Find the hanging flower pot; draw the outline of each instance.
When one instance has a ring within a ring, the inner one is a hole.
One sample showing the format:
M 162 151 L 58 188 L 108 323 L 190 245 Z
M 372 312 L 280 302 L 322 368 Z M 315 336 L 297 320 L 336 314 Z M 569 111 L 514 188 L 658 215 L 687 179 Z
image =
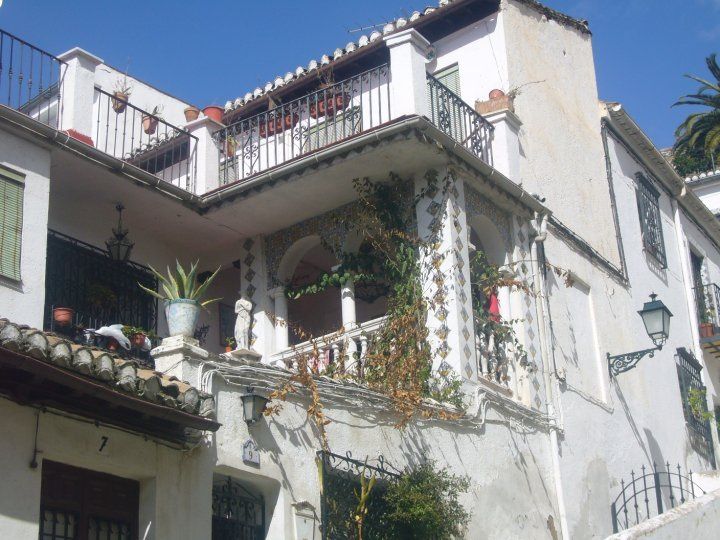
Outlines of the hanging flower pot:
M 199 108 L 196 107 L 191 105 L 185 108 L 184 111 L 186 122 L 190 122 L 196 120 L 199 116 L 200 112 Z
M 156 117 L 148 115 L 143 115 L 142 120 L 143 129 L 146 134 L 151 135 L 156 132 L 159 120 Z
M 53 308 L 53 322 L 59 326 L 68 326 L 72 323 L 75 312 L 72 308 L 63 307 Z
M 119 347 L 119 343 L 116 339 L 112 337 L 108 337 L 107 340 L 106 344 L 106 348 L 111 351 L 117 351 Z
M 112 107 L 115 112 L 119 114 L 125 111 L 127 107 L 129 96 L 129 94 L 117 91 L 113 93 L 114 97 L 111 99 L 112 103 Z
M 222 123 L 222 119 L 224 111 L 222 107 L 216 106 L 208 106 L 203 109 L 203 112 L 206 116 L 219 123 Z
M 336 112 L 344 110 L 346 108 L 349 101 L 349 97 L 347 93 L 335 93 L 326 99 L 326 115 L 330 117 L 334 116 Z

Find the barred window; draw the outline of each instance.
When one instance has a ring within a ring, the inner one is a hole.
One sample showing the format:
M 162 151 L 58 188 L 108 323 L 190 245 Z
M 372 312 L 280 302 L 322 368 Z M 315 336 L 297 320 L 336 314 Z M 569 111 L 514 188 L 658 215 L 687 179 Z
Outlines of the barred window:
M 21 277 L 20 273 L 22 234 L 24 176 L 0 165 L 0 275 L 13 280 L 19 281 Z
M 709 420 L 702 415 L 708 412 L 704 400 L 706 389 L 702 382 L 701 376 L 702 366 L 690 351 L 680 347 L 677 351 L 676 362 L 681 396 L 683 407 L 684 417 L 693 437 L 705 449 L 712 449 L 712 443 Z M 692 404 L 693 400 L 702 402 L 699 410 L 693 410 Z
M 638 181 L 637 194 L 637 201 L 641 227 L 642 237 L 645 250 L 651 254 L 664 267 L 666 267 L 666 256 L 662 228 L 659 206 L 659 192 L 645 176 L 639 173 L 636 176 Z

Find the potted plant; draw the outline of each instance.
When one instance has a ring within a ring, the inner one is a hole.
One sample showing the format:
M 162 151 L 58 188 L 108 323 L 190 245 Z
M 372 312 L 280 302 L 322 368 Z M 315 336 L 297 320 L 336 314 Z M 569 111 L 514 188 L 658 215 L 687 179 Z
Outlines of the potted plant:
M 113 290 L 106 286 L 98 283 L 93 283 L 88 287 L 86 296 L 88 304 L 93 308 L 93 314 L 103 313 L 103 314 L 115 307 L 117 303 L 117 297 Z
M 68 326 L 72 323 L 75 312 L 74 309 L 67 307 L 57 307 L 53 309 L 53 322 L 59 326 Z
M 184 109 L 184 113 L 186 122 L 190 122 L 195 120 L 199 117 L 200 111 L 196 106 L 190 105 Z
M 113 92 L 112 105 L 114 111 L 119 114 L 125 111 L 127 107 L 129 97 L 131 96 L 132 89 L 127 80 L 126 74 L 122 79 L 118 79 L 115 84 L 115 91 Z
M 208 300 L 202 300 L 220 269 L 219 268 L 201 283 L 197 282 L 197 269 L 199 261 L 191 264 L 189 271 L 185 271 L 176 260 L 176 271 L 173 272 L 167 267 L 167 277 L 161 274 L 150 266 L 151 270 L 160 282 L 162 291 L 158 292 L 150 289 L 138 283 L 141 289 L 155 297 L 164 301 L 167 321 L 170 336 L 181 335 L 187 337 L 193 337 L 199 314 L 199 309 L 219 300 L 222 298 L 216 298 Z
M 148 336 L 148 332 L 140 327 L 124 326 L 122 330 L 123 334 L 130 340 L 131 346 L 138 349 L 142 349 L 145 344 L 145 341 Z
M 703 338 L 711 337 L 714 333 L 714 327 L 712 313 L 710 309 L 706 309 L 703 313 L 701 318 L 700 327 L 700 337 Z
M 212 105 L 204 108 L 203 113 L 208 117 L 214 120 L 219 123 L 222 123 L 222 118 L 225 110 L 221 107 Z
M 162 106 L 155 106 L 151 112 L 143 114 L 142 119 L 143 130 L 146 134 L 151 135 L 155 133 L 160 118 L 162 114 Z
M 225 338 L 225 352 L 228 353 L 232 352 L 233 349 L 234 351 L 235 345 L 235 339 L 232 337 L 227 337 L 229 338 Z

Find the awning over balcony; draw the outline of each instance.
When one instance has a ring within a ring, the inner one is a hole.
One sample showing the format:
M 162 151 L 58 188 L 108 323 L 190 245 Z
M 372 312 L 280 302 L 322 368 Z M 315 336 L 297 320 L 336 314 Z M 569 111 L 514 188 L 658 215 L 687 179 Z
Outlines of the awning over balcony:
M 0 393 L 21 404 L 48 407 L 175 443 L 189 443 L 197 439 L 202 431 L 216 431 L 220 425 L 215 421 L 214 398 L 181 381 L 139 366 L 101 349 L 78 345 L 50 333 L 12 323 L 6 319 L 0 319 Z

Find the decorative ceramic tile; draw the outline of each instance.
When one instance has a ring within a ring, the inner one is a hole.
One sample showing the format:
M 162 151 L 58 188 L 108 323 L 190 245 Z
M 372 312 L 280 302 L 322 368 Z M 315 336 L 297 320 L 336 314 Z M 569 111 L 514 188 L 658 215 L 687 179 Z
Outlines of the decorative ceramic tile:
M 254 244 L 254 243 L 253 239 L 249 238 L 247 238 L 243 244 L 243 247 L 246 251 L 250 251 L 252 248 Z

